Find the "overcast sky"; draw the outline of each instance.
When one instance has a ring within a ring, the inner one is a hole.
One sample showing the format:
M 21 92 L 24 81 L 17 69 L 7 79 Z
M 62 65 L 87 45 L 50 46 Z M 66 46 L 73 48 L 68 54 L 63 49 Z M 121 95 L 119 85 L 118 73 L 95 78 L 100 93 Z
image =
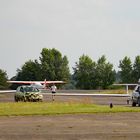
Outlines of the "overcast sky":
M 63 56 L 65 55 L 68 57 L 70 69 L 75 66 L 75 62 L 78 61 L 79 57 L 84 54 L 87 55 L 95 61 L 104 54 L 108 61 L 113 64 L 115 69 L 117 69 L 120 60 L 126 56 L 130 57 L 133 61 L 136 56 L 140 54 L 140 0 L 0 0 L 0 69 L 5 70 L 10 78 L 16 74 L 16 70 L 22 66 L 27 60 L 32 59 L 30 60 L 38 59 L 41 51 L 43 47 L 50 48 L 55 48 L 61 52 Z

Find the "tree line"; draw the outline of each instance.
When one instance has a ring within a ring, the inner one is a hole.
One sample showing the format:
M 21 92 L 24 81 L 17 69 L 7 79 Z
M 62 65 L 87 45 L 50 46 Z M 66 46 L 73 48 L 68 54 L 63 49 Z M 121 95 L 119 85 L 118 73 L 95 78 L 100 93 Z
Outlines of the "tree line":
M 88 55 L 82 55 L 76 63 L 75 61 L 75 65 L 73 68 L 73 74 L 70 73 L 69 66 L 69 62 L 67 56 L 62 56 L 61 52 L 54 48 L 50 49 L 46 48 L 43 48 L 40 54 L 40 56 L 38 60 L 37 59 L 33 60 L 29 60 L 24 63 L 21 68 L 18 68 L 17 71 L 16 75 L 11 78 L 10 80 L 25 81 L 25 80 L 30 81 L 38 81 L 46 79 L 49 80 L 63 80 L 67 82 L 69 84 L 64 85 L 64 88 L 88 89 L 106 89 L 115 82 L 124 83 L 137 83 L 137 82 L 140 77 L 140 56 L 136 56 L 133 64 L 130 58 L 126 56 L 121 60 L 119 62 L 119 66 L 118 66 L 120 70 L 116 72 L 111 63 L 107 61 L 105 55 L 103 55 L 96 61 L 92 60 Z M 0 89 L 6 89 L 10 86 L 7 83 L 8 77 L 6 71 L 0 69 Z

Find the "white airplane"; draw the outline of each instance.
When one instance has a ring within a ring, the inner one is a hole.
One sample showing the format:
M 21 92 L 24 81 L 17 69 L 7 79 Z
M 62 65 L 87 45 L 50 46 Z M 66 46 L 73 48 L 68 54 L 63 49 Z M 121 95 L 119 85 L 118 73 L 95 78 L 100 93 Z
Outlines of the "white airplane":
M 7 81 L 8 83 L 15 84 L 28 84 L 39 89 L 45 89 L 48 84 L 64 84 L 67 82 L 61 81 L 46 81 L 46 79 L 43 81 Z
M 54 95 L 58 96 L 98 96 L 102 97 L 100 96 L 116 97 L 128 97 L 132 96 L 128 93 L 128 87 L 131 86 L 136 86 L 139 84 L 114 84 L 112 85 L 122 86 L 126 86 L 126 94 L 104 94 L 96 93 L 98 94 L 94 93 L 93 94 L 81 93 L 58 93 Z M 61 81 L 49 81 L 43 80 L 45 81 L 7 81 L 8 83 L 23 84 L 29 84 L 40 89 L 45 89 L 46 85 L 49 84 L 63 84 L 67 82 Z M 0 93 L 11 92 L 15 92 L 15 90 L 7 91 L 1 90 Z M 46 94 L 48 93 L 43 93 Z

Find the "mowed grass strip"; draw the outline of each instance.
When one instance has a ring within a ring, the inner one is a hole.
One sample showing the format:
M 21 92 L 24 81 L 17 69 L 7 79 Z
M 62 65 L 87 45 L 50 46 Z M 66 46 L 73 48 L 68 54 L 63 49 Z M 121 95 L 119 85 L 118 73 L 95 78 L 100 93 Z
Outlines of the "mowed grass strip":
M 65 114 L 69 114 L 86 113 L 109 113 L 126 112 L 140 112 L 140 108 L 138 107 L 130 107 L 114 106 L 112 109 L 108 106 L 100 105 L 77 103 L 55 103 L 57 102 L 50 103 L 42 102 L 40 103 L 20 102 L 18 103 L 0 103 L 0 116 L 18 116 L 35 115 L 48 115 Z
M 122 90 L 124 89 L 117 89 L 113 90 L 102 90 L 95 93 L 109 94 L 126 94 L 126 89 Z M 133 91 L 131 90 L 127 91 L 130 93 Z

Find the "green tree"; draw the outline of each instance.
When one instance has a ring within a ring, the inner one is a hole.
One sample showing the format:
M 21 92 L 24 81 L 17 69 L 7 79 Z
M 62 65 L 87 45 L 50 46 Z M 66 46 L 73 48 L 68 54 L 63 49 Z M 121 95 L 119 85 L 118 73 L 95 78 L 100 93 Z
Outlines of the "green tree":
M 43 48 L 41 54 L 40 61 L 42 76 L 42 78 L 49 80 L 63 80 L 68 81 L 70 77 L 70 73 L 68 65 L 68 60 L 66 56 L 62 57 L 62 54 L 57 50 L 55 48 L 51 49 Z
M 82 89 L 93 89 L 93 83 L 94 71 L 96 63 L 92 61 L 92 60 L 89 56 L 85 55 L 83 55 L 79 58 L 79 62 L 76 62 L 76 67 L 73 68 L 74 72 L 74 79 L 76 82 L 76 87 Z
M 4 70 L 0 69 L 0 89 L 7 89 L 9 85 L 7 82 L 8 78 L 7 74 Z
M 96 80 L 95 82 L 98 88 L 99 87 L 105 89 L 115 81 L 115 71 L 113 69 L 113 65 L 108 62 L 106 62 L 106 57 L 103 55 L 102 57 L 98 59 L 97 64 L 96 71 L 96 75 L 95 80 Z
M 92 61 L 92 59 L 87 56 L 84 55 L 79 58 L 79 63 L 76 63 L 76 67 L 74 69 L 74 75 L 76 83 L 76 87 L 82 89 L 92 89 L 101 88 L 105 89 L 106 88 L 110 85 L 115 81 L 115 71 L 113 69 L 113 65 L 108 62 L 106 62 L 106 59 L 104 55 L 96 62 Z
M 133 66 L 133 70 L 132 75 L 133 82 L 137 83 L 140 77 L 140 56 L 136 56 L 135 59 Z
M 26 62 L 25 63 L 21 68 L 22 69 L 17 69 L 17 76 L 12 78 L 19 81 L 20 80 L 26 81 L 25 80 L 29 81 L 33 81 L 35 80 L 37 81 L 46 79 L 47 80 L 63 80 L 68 81 L 70 77 L 70 74 L 68 64 L 68 60 L 66 56 L 62 57 L 61 53 L 57 50 L 53 48 L 54 49 L 51 49 L 43 48 L 41 54 L 40 58 L 39 59 L 39 63 L 36 59 L 35 61 L 30 60 Z
M 58 66 L 59 69 L 56 69 L 56 72 L 59 77 L 57 78 L 62 79 L 65 81 L 69 81 L 70 77 L 70 73 L 68 63 L 69 63 L 67 58 L 65 55 L 62 59 L 62 62 L 60 66 Z M 56 68 L 57 68 L 58 67 L 56 67 Z
M 25 63 L 21 68 L 22 69 L 18 69 L 17 72 L 16 80 L 19 80 L 20 82 L 20 80 L 24 81 L 28 80 L 26 81 L 40 80 L 41 76 L 41 72 L 40 65 L 37 61 L 37 60 L 34 61 L 30 60 L 26 62 Z
M 133 81 L 132 78 L 132 63 L 129 57 L 125 56 L 123 60 L 120 61 L 119 67 L 121 70 L 120 69 L 121 82 L 124 83 L 131 83 Z

